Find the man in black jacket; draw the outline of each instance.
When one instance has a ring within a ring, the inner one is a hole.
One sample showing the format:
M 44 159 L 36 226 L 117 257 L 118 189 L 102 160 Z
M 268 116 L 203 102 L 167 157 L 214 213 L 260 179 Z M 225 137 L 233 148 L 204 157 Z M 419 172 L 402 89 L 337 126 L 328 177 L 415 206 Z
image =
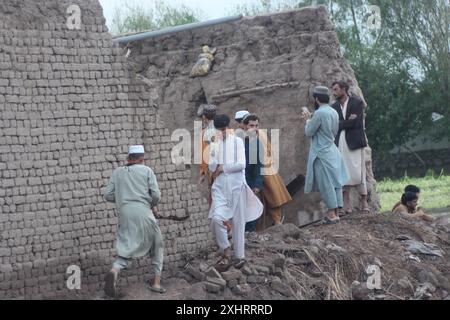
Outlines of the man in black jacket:
M 361 211 L 370 212 L 367 200 L 366 171 L 365 165 L 364 150 L 367 146 L 367 142 L 364 127 L 364 103 L 360 98 L 353 96 L 349 96 L 349 85 L 343 81 L 339 81 L 332 84 L 333 93 L 337 101 L 331 106 L 339 113 L 339 130 L 335 142 L 341 153 L 347 168 L 350 178 L 343 190 L 344 208 L 344 213 L 352 213 L 352 207 L 350 203 L 350 187 L 356 187 L 361 197 Z
M 246 166 L 245 171 L 246 181 L 248 185 L 259 199 L 261 199 L 261 193 L 263 186 L 262 166 L 261 155 L 264 155 L 263 147 L 259 139 L 257 134 L 259 126 L 259 118 L 254 114 L 249 114 L 242 120 L 246 130 L 246 138 L 245 136 L 244 141 L 246 160 Z M 246 231 L 251 232 L 256 232 L 257 220 L 246 223 Z

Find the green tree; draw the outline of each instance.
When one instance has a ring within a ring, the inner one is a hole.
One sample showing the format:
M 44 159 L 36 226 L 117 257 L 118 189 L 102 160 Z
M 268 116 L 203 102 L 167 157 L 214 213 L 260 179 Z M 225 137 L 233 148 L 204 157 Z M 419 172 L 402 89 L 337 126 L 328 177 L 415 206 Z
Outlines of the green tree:
M 374 157 L 383 158 L 389 157 L 392 149 L 419 135 L 438 138 L 450 134 L 449 81 L 449 9 L 444 0 L 358 0 L 290 1 L 260 0 L 259 4 L 249 7 L 241 6 L 234 11 L 249 15 L 303 7 L 312 4 L 322 4 L 326 6 L 335 25 L 344 55 L 353 68 L 368 105 L 367 130 L 368 139 L 374 151 Z M 369 9 L 369 5 L 376 5 L 380 8 L 381 28 L 373 28 L 367 23 L 372 13 Z M 431 120 L 431 112 L 438 112 L 446 117 L 435 124 Z
M 391 58 L 396 60 L 403 64 L 407 64 L 411 66 L 409 70 L 413 88 L 417 91 L 416 97 L 418 106 L 415 110 L 420 116 L 421 120 L 413 124 L 420 127 L 422 133 L 433 132 L 435 137 L 439 139 L 443 135 L 450 136 L 450 62 L 449 29 L 450 25 L 449 16 L 450 7 L 445 0 L 430 0 L 424 1 L 398 0 L 394 1 L 382 0 L 373 0 L 374 4 L 380 6 L 385 26 L 384 46 Z M 444 120 L 435 123 L 431 122 L 431 112 L 436 112 L 445 116 Z
M 304 0 L 300 1 L 296 0 L 259 0 L 259 2 L 250 4 L 242 4 L 237 6 L 231 10 L 230 14 L 242 14 L 246 16 L 253 16 L 261 14 L 283 11 L 283 10 L 296 9 L 312 5 L 330 5 L 332 1 L 328 0 Z
M 111 32 L 116 35 L 120 34 L 141 32 L 154 30 L 172 26 L 181 25 L 200 21 L 203 17 L 203 13 L 183 5 L 174 7 L 161 0 L 155 1 L 149 6 L 145 7 L 136 3 L 132 4 L 126 4 L 124 8 L 116 7 L 113 16 L 111 26 Z

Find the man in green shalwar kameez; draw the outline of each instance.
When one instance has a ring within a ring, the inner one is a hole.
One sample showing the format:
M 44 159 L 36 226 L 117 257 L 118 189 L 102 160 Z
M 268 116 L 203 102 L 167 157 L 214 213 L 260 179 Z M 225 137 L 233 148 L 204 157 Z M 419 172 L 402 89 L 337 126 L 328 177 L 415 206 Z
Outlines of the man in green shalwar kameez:
M 112 268 L 105 277 L 105 291 L 108 296 L 117 297 L 117 281 L 120 271 L 128 266 L 131 259 L 142 257 L 149 254 L 152 262 L 152 266 L 155 277 L 150 289 L 155 292 L 164 293 L 165 289 L 161 287 L 160 280 L 163 264 L 164 246 L 162 236 L 154 214 L 161 195 L 155 175 L 152 169 L 144 165 L 144 146 L 130 146 L 127 165 L 116 169 L 109 180 L 104 197 L 107 201 L 116 203 L 118 210 L 118 218 L 119 222 L 116 249 L 117 257 Z

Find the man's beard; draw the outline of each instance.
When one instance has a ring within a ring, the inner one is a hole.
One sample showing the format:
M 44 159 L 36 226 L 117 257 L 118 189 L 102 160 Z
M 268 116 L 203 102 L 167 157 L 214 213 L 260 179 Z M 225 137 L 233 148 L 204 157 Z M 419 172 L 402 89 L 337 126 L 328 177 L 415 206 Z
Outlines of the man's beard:
M 314 107 L 316 111 L 319 109 L 320 105 L 317 101 L 314 103 Z
M 253 138 L 257 137 L 257 131 L 255 130 L 251 130 L 253 131 L 247 131 L 246 134 L 248 137 Z

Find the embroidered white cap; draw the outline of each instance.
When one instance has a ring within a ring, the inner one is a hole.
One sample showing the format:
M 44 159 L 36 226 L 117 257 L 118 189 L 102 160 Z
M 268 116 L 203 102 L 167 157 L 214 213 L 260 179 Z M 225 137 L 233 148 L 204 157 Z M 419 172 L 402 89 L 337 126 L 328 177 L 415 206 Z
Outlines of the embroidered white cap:
M 235 120 L 242 119 L 244 119 L 248 114 L 249 116 L 250 112 L 245 110 L 241 111 L 236 112 L 235 116 Z
M 145 153 L 144 146 L 142 145 L 133 145 L 135 146 L 130 146 L 129 149 L 129 154 L 143 154 Z

